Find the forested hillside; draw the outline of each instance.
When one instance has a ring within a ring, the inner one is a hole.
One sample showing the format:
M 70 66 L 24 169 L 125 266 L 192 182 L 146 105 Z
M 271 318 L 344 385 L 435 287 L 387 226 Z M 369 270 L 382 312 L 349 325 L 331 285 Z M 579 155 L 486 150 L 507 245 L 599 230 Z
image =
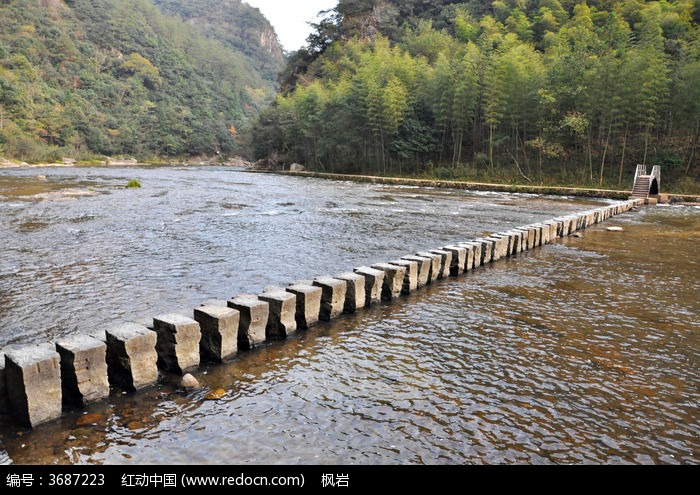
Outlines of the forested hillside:
M 664 172 L 665 185 L 699 193 L 697 178 L 700 173 L 700 0 L 649 1 L 629 0 L 555 0 L 435 1 L 341 0 L 336 10 L 317 26 L 307 48 L 295 54 L 281 77 L 283 93 L 256 123 L 253 143 L 256 157 L 277 157 L 281 163 L 298 162 L 313 170 L 359 173 L 425 175 L 449 178 L 628 187 L 637 164 L 659 164 Z
M 282 62 L 281 50 L 269 22 L 259 12 L 238 0 L 204 1 L 159 1 L 163 12 L 151 0 L 1 0 L 0 5 L 0 156 L 25 161 L 52 161 L 67 157 L 78 159 L 98 159 L 104 156 L 133 156 L 140 159 L 228 154 L 235 150 L 237 130 L 274 98 L 276 73 Z M 198 21 L 190 23 L 193 5 L 197 8 Z M 212 17 L 205 27 L 200 20 Z
M 272 27 L 259 11 L 238 0 L 152 0 L 164 13 L 178 17 L 183 20 L 201 35 L 218 41 L 237 52 L 248 58 L 248 63 L 267 80 L 275 82 L 285 62 L 283 52 Z

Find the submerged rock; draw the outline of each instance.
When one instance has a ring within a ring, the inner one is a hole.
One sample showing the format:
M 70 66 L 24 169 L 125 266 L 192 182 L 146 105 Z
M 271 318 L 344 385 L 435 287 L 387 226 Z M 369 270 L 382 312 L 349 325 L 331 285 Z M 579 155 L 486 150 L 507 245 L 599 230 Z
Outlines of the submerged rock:
M 93 413 L 95 414 L 86 414 L 78 418 L 75 423 L 76 426 L 79 427 L 94 425 L 103 421 L 106 417 L 102 414 Z
M 220 387 L 209 392 L 205 395 L 205 399 L 208 400 L 217 400 L 222 398 L 226 395 L 227 391 Z
M 200 384 L 198 380 L 192 375 L 188 373 L 183 376 L 180 381 L 180 386 L 187 389 L 193 389 L 200 388 Z

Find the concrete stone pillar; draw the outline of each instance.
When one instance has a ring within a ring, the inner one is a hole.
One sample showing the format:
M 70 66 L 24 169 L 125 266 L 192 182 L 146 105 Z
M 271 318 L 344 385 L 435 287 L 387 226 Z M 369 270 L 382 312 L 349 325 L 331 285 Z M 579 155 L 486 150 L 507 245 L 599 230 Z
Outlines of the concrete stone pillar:
M 518 248 L 520 239 L 520 235 L 515 233 L 515 231 L 507 231 L 496 234 L 505 240 L 505 256 L 508 257 L 516 255 L 518 252 Z
M 87 335 L 75 335 L 58 340 L 55 344 L 56 350 L 60 356 L 60 362 L 63 402 L 66 406 L 71 405 L 83 408 L 90 404 L 108 397 L 110 392 L 106 358 L 106 344 L 102 341 Z
M 366 305 L 366 277 L 360 274 L 352 272 L 344 272 L 334 278 L 345 281 L 346 285 L 346 297 L 343 312 L 349 314 L 354 313 L 358 310 L 364 308 Z
M 199 348 L 201 360 L 220 363 L 235 356 L 238 351 L 238 331 L 240 320 L 240 314 L 237 310 L 220 305 L 204 304 L 194 309 L 194 320 L 200 324 L 201 338 Z
M 106 343 L 106 357 L 109 385 L 128 391 L 134 391 L 146 388 L 156 384 L 159 376 L 157 363 L 158 357 L 156 349 L 157 339 L 157 334 L 145 326 L 134 323 L 126 323 L 113 326 L 103 331 L 94 332 L 92 336 Z
M 538 223 L 532 225 L 536 232 L 536 242 L 537 246 L 542 246 L 548 243 L 548 229 L 544 229 L 544 225 Z
M 323 321 L 329 321 L 343 314 L 347 289 L 347 285 L 345 281 L 328 276 L 322 276 L 313 280 L 313 285 L 322 288 L 321 306 L 319 315 L 319 319 Z
M 389 260 L 389 264 L 404 267 L 406 271 L 402 291 L 402 295 L 407 295 L 416 291 L 418 287 L 418 279 L 419 269 L 418 262 L 401 259 Z
M 558 222 L 553 220 L 551 220 L 544 223 L 544 225 L 548 228 L 549 232 L 548 234 L 549 242 L 551 243 L 555 241 L 557 237 L 558 227 Z
M 264 290 L 262 294 L 258 295 L 258 299 L 269 304 L 269 311 L 266 329 L 266 338 L 269 340 L 283 340 L 297 332 L 298 326 L 296 320 L 296 308 L 297 300 L 296 295 L 280 287 L 269 287 Z
M 241 294 L 228 301 L 228 307 L 237 310 L 240 314 L 238 332 L 238 350 L 249 350 L 266 341 L 266 333 L 269 316 L 269 304 L 261 300 L 255 295 Z
M 475 267 L 475 258 L 477 255 L 476 243 L 466 242 L 468 243 L 460 243 L 459 246 L 465 247 L 466 251 L 466 256 L 465 271 L 472 271 Z
M 546 223 L 545 223 L 540 224 L 540 225 L 542 229 L 542 235 L 543 245 L 546 245 L 551 243 L 555 239 L 551 235 L 550 225 Z
M 480 243 L 482 247 L 482 265 L 485 265 L 493 261 L 494 240 L 489 240 L 485 238 L 480 238 L 475 240 L 475 241 Z
M 524 235 L 522 231 L 513 230 L 508 231 L 511 236 L 511 240 L 509 246 L 511 250 L 511 255 L 516 255 L 522 251 L 522 247 Z
M 466 266 L 466 248 L 455 245 L 449 245 L 441 248 L 441 250 L 449 252 L 452 254 L 450 266 L 450 276 L 457 276 L 463 274 L 465 270 Z
M 481 243 L 476 241 L 469 241 L 461 244 L 470 247 L 473 252 L 472 269 L 478 268 L 482 265 L 483 251 Z
M 562 217 L 558 219 L 557 224 L 557 236 L 561 238 L 565 237 L 568 234 L 564 233 L 568 230 L 568 225 L 565 218 Z
M 416 256 L 425 258 L 429 258 L 431 261 L 430 266 L 430 270 L 428 278 L 428 283 L 432 283 L 436 281 L 439 277 L 441 272 L 442 260 L 442 255 L 425 251 L 416 252 Z
M 562 227 L 560 235 L 561 238 L 567 237 L 570 233 L 570 231 L 571 219 L 567 216 L 561 218 L 562 226 Z
M 512 242 L 510 234 L 497 233 L 499 234 L 495 234 L 495 237 L 498 238 L 497 244 L 500 244 L 499 248 L 501 252 L 501 258 L 505 258 L 511 256 L 512 246 Z
M 507 248 L 508 244 L 508 240 L 497 234 L 493 234 L 486 238 L 486 240 L 492 242 L 492 261 L 497 261 L 506 256 Z
M 379 270 L 365 266 L 354 268 L 354 272 L 364 277 L 365 279 L 365 307 L 370 307 L 370 306 L 381 302 L 382 294 L 382 288 L 384 283 L 385 273 L 383 270 Z
M 5 377 L 11 413 L 17 422 L 32 428 L 38 425 L 60 418 L 62 414 L 62 389 L 60 367 L 60 357 L 53 344 L 46 344 L 16 347 L 9 347 L 5 349 Z
M 578 226 L 579 230 L 583 230 L 587 228 L 588 224 L 588 214 L 589 213 L 585 212 L 578 215 Z
M 153 329 L 157 335 L 156 349 L 158 353 L 158 364 L 163 370 L 179 374 L 199 366 L 200 362 L 200 353 L 199 348 L 201 337 L 201 332 L 199 324 L 196 320 L 179 314 L 164 314 L 153 318 Z
M 390 301 L 397 298 L 401 295 L 403 288 L 404 280 L 406 276 L 406 267 L 395 265 L 387 263 L 379 263 L 372 265 L 372 268 L 384 271 L 385 274 L 382 289 L 382 301 Z
M 438 279 L 449 278 L 452 264 L 452 253 L 444 250 L 437 249 L 435 250 L 430 250 L 429 253 L 437 254 L 441 256 L 441 267 L 439 272 Z
M 430 282 L 430 274 L 433 261 L 431 258 L 418 256 L 419 255 L 408 255 L 401 258 L 404 260 L 417 263 L 418 267 L 418 271 L 417 286 L 419 288 L 423 287 Z
M 319 320 L 321 306 L 322 288 L 308 284 L 294 284 L 284 289 L 296 296 L 296 304 L 295 317 L 298 329 L 308 329 L 317 324 Z
M 580 229 L 580 217 L 577 215 L 572 215 L 570 226 L 570 230 L 569 235 L 570 235 L 576 232 Z
M 533 228 L 527 227 L 520 227 L 516 229 L 523 232 L 524 250 L 532 250 L 535 246 L 535 232 Z

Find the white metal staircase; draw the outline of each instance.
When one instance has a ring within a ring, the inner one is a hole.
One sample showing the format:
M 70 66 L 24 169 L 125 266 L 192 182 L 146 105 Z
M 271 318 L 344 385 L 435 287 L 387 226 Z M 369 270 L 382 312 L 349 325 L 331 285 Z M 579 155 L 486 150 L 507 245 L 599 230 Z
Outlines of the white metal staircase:
M 634 183 L 630 199 L 647 199 L 651 196 L 658 196 L 660 183 L 660 167 L 655 165 L 652 169 L 651 174 L 647 174 L 647 169 L 646 165 L 638 165 L 635 176 Z

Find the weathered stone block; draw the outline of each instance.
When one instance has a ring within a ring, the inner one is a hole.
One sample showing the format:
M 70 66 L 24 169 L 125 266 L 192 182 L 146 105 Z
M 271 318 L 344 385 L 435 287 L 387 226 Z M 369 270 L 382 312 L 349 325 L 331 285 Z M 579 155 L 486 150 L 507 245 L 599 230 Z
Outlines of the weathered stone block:
M 222 362 L 235 356 L 238 351 L 238 331 L 240 320 L 240 313 L 236 310 L 220 304 L 212 305 L 206 303 L 194 309 L 194 320 L 199 323 L 201 334 L 199 347 L 200 359 L 205 361 Z
M 369 307 L 380 302 L 382 297 L 382 288 L 384 283 L 385 273 L 383 270 L 379 270 L 365 266 L 354 268 L 354 272 L 364 277 L 365 279 L 365 307 Z
M 438 275 L 438 279 L 449 278 L 452 264 L 452 253 L 444 250 L 437 249 L 428 251 L 433 254 L 437 254 L 441 256 L 441 264 L 440 271 Z
M 518 227 L 516 230 L 523 232 L 523 240 L 522 242 L 523 250 L 532 250 L 535 246 L 535 234 L 534 230 L 528 227 Z
M 62 390 L 60 372 L 60 357 L 53 344 L 48 344 L 17 347 L 9 347 L 5 349 L 5 376 L 11 413 L 18 422 L 26 426 L 33 427 L 60 418 L 62 414 Z
M 266 335 L 268 339 L 284 339 L 293 334 L 297 331 L 297 324 L 295 315 L 297 299 L 295 295 L 279 287 L 271 287 L 264 290 L 264 292 L 257 297 L 269 304 L 269 315 L 266 330 Z
M 512 256 L 516 255 L 519 251 L 520 244 L 522 237 L 522 233 L 517 231 L 512 230 L 504 232 L 498 234 L 499 236 L 504 237 L 507 241 L 506 256 Z
M 429 268 L 428 279 L 427 283 L 430 284 L 434 282 L 439 278 L 441 271 L 442 261 L 442 257 L 438 254 L 425 251 L 416 252 L 416 256 L 422 258 L 428 258 L 430 261 Z
M 481 259 L 481 264 L 484 265 L 493 261 L 493 252 L 495 243 L 493 240 L 489 240 L 485 238 L 481 238 L 474 240 L 479 243 L 480 243 L 481 247 L 482 254 Z
M 574 233 L 578 230 L 578 217 L 574 215 L 573 215 L 569 217 L 569 225 L 568 234 L 566 235 L 570 235 Z
M 483 249 L 481 243 L 476 241 L 469 241 L 460 244 L 471 248 L 473 253 L 472 266 L 471 264 L 472 269 L 477 268 L 482 265 L 483 261 Z
M 471 243 L 467 242 L 461 242 L 457 244 L 457 246 L 465 248 L 466 251 L 465 256 L 465 268 L 464 266 L 465 272 L 469 271 L 474 269 L 475 245 Z
M 319 315 L 319 319 L 323 321 L 328 321 L 337 317 L 343 314 L 347 289 L 347 285 L 345 281 L 328 276 L 322 276 L 313 280 L 313 285 L 322 288 L 321 306 Z
M 63 402 L 65 406 L 71 405 L 81 407 L 85 407 L 89 404 L 103 399 L 109 396 L 110 390 L 106 358 L 106 344 L 102 341 L 87 335 L 78 335 L 60 339 L 55 343 L 56 349 L 60 356 L 60 362 Z
M 486 238 L 493 242 L 492 251 L 492 260 L 497 261 L 507 256 L 508 243 L 508 239 L 498 234 L 494 234 Z
M 200 363 L 200 349 L 201 331 L 199 323 L 195 320 L 180 314 L 165 314 L 153 318 L 153 329 L 157 335 L 156 349 L 158 353 L 158 365 L 165 371 L 181 374 L 190 369 L 197 367 Z
M 450 274 L 452 276 L 456 276 L 464 273 L 466 266 L 466 248 L 453 245 L 441 247 L 441 250 L 446 251 L 451 253 Z
M 319 320 L 322 292 L 322 288 L 308 284 L 295 284 L 284 289 L 296 296 L 296 306 L 295 317 L 298 329 L 307 329 L 317 324 Z
M 417 285 L 419 288 L 427 285 L 430 281 L 431 268 L 433 262 L 432 258 L 427 257 L 423 257 L 415 255 L 408 255 L 401 258 L 407 261 L 414 262 L 418 264 L 418 272 Z
M 555 241 L 557 237 L 558 226 L 558 222 L 557 222 L 553 220 L 551 220 L 544 222 L 544 226 L 548 229 L 548 237 L 549 241 L 547 242 L 551 243 Z
M 336 276 L 335 278 L 346 282 L 346 297 L 343 311 L 346 313 L 353 313 L 360 309 L 365 307 L 366 303 L 366 277 L 358 273 L 351 272 L 347 272 Z
M 156 349 L 157 339 L 156 333 L 145 326 L 134 323 L 125 323 L 94 334 L 92 336 L 106 342 L 106 358 L 108 370 L 108 378 L 111 385 L 130 391 L 139 390 L 156 384 L 159 377 L 157 363 L 158 357 Z
M 387 263 L 380 263 L 372 265 L 372 268 L 384 271 L 385 274 L 382 289 L 382 301 L 390 301 L 399 297 L 402 293 L 404 280 L 406 275 L 406 267 L 395 265 Z
M 269 305 L 267 302 L 260 300 L 257 296 L 244 294 L 236 297 L 228 301 L 228 306 L 240 312 L 238 334 L 238 346 L 239 350 L 248 350 L 253 348 L 266 340 L 267 325 L 269 317 Z
M 522 244 L 524 235 L 522 231 L 511 230 L 509 232 L 512 237 L 511 242 L 510 240 L 511 255 L 516 255 L 522 251 Z
M 417 290 L 418 286 L 418 273 L 419 269 L 418 262 L 401 259 L 394 260 L 390 260 L 388 264 L 404 267 L 406 271 L 405 272 L 404 280 L 402 288 L 402 294 L 407 295 Z

